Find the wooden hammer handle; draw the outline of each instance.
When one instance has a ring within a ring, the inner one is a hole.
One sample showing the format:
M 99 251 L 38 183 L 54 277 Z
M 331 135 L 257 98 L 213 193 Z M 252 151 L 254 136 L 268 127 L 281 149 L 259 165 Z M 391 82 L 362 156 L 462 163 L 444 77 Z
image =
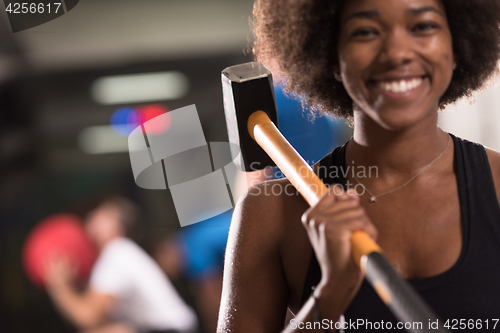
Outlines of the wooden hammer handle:
M 276 127 L 265 112 L 261 111 L 256 111 L 248 118 L 248 130 L 253 139 L 262 147 L 280 169 L 287 178 L 311 206 L 316 204 L 319 200 L 328 190 L 326 186 L 314 172 L 311 167 L 298 153 L 283 136 Z M 382 252 L 381 248 L 377 245 L 371 237 L 363 231 L 355 231 L 352 236 L 352 257 L 356 265 L 364 270 L 364 266 L 361 261 L 362 257 L 374 252 Z

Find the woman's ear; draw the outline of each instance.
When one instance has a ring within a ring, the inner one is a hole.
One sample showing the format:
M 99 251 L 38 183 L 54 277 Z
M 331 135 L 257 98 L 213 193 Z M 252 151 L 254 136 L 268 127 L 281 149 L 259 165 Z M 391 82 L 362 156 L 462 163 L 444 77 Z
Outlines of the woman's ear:
M 339 81 L 337 82 L 342 82 L 342 78 L 340 72 L 340 70 L 338 66 L 334 66 L 333 71 L 334 69 L 334 76 L 335 80 Z

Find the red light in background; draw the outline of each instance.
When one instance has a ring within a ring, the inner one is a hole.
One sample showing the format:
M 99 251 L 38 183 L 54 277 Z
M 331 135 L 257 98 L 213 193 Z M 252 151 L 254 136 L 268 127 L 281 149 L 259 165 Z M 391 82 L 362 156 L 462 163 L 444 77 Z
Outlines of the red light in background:
M 135 107 L 137 108 L 126 107 L 116 110 L 113 114 L 110 122 L 112 127 L 116 133 L 122 136 L 127 136 L 138 126 L 142 125 L 146 122 L 162 115 L 164 116 L 149 124 L 148 125 L 149 134 L 158 135 L 167 131 L 171 124 L 171 118 L 168 113 L 170 111 L 169 108 L 161 104 L 151 104 Z
M 169 114 L 168 115 L 169 110 L 167 107 L 161 104 L 152 104 L 138 107 L 140 115 L 141 125 L 148 121 L 157 117 L 166 114 L 164 116 L 149 124 L 148 123 L 148 128 L 149 134 L 158 135 L 163 133 L 167 131 L 171 124 L 171 118 Z

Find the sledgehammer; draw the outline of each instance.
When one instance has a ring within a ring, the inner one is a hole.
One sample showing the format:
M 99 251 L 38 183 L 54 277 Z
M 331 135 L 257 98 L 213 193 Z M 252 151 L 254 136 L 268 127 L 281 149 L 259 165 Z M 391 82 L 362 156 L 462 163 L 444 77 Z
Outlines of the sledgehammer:
M 257 61 L 225 68 L 222 73 L 222 80 L 225 114 L 230 142 L 239 146 L 241 151 L 241 159 L 237 162 L 242 171 L 253 171 L 276 165 L 310 205 L 316 204 L 323 194 L 327 193 L 327 188 L 310 167 L 281 134 L 275 125 L 277 116 L 271 72 Z M 401 322 L 422 323 L 420 327 L 413 325 L 409 332 L 448 332 L 444 328 L 430 329 L 427 323 L 435 322 L 438 318 L 408 283 L 400 278 L 385 258 L 380 247 L 365 232 L 359 231 L 352 234 L 352 258 L 365 274 L 367 279 L 383 301 Z M 233 159 L 238 154 L 233 151 Z

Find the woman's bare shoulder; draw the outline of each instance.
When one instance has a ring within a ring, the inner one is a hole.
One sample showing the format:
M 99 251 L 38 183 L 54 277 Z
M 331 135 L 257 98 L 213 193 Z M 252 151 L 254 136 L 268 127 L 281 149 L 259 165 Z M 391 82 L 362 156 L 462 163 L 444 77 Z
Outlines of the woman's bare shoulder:
M 486 151 L 490 166 L 491 172 L 492 174 L 498 200 L 500 205 L 500 152 L 497 151 L 492 149 L 486 148 Z
M 489 148 L 485 148 L 490 165 L 491 170 L 493 175 L 493 177 L 500 177 L 500 152 Z
M 265 181 L 250 187 L 242 197 L 238 204 L 237 211 L 241 214 L 240 218 L 246 219 L 248 218 L 252 220 L 252 223 L 262 224 L 266 228 L 280 229 L 285 228 L 290 214 L 296 214 L 302 212 L 307 209 L 307 205 L 304 200 L 289 181 L 285 178 L 280 179 Z

